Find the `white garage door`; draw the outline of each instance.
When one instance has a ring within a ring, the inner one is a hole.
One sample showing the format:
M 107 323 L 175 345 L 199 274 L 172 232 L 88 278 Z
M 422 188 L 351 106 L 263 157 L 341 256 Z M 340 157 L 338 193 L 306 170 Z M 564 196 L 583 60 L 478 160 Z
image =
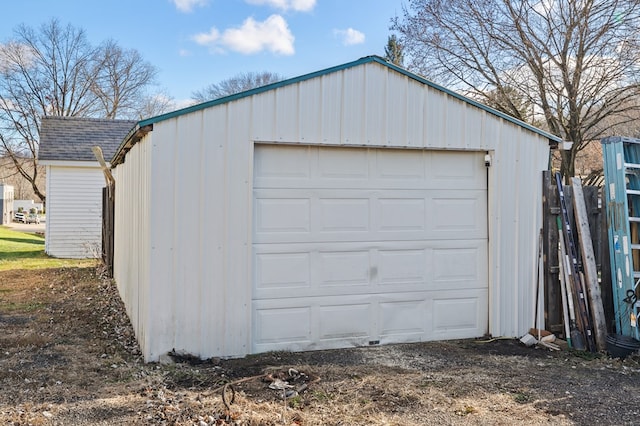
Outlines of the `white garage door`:
M 388 149 L 344 148 L 256 145 L 254 162 L 253 285 L 252 315 L 253 351 L 322 349 L 362 345 L 477 337 L 486 333 L 488 324 L 487 195 L 483 153 Z

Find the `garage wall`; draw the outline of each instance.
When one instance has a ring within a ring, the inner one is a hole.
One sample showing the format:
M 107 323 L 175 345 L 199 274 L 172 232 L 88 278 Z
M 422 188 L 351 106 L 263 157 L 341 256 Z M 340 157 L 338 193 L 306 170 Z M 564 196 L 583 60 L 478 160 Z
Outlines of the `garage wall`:
M 156 213 L 150 210 L 151 182 L 151 152 L 152 134 L 146 140 L 134 146 L 128 154 L 126 163 L 114 170 L 114 177 L 116 181 L 115 214 L 114 245 L 114 276 L 118 289 L 139 342 L 146 356 L 148 348 L 152 346 L 152 332 L 157 332 L 157 329 L 148 330 L 159 320 L 152 317 L 161 317 L 165 312 L 155 312 L 153 299 L 155 295 L 150 278 L 150 258 L 153 250 L 150 239 L 150 222 Z M 161 227 L 153 232 L 166 232 Z
M 489 332 L 494 335 L 517 336 L 530 328 L 533 318 L 533 291 L 536 263 L 538 230 L 541 225 L 541 195 L 540 172 L 547 167 L 549 148 L 545 137 L 375 62 L 337 70 L 249 96 L 153 121 L 153 130 L 139 142 L 149 149 L 147 175 L 136 179 L 152 181 L 139 190 L 147 190 L 148 209 L 128 209 L 149 222 L 149 246 L 116 243 L 116 252 L 128 253 L 135 249 L 142 250 L 141 257 L 149 260 L 149 273 L 131 271 L 123 273 L 127 259 L 116 257 L 115 267 L 120 287 L 140 286 L 148 290 L 147 299 L 140 308 L 129 302 L 131 312 L 145 309 L 152 313 L 136 327 L 155 336 L 143 344 L 145 359 L 152 360 L 173 348 L 186 350 L 201 357 L 222 356 L 243 356 L 251 351 L 252 203 L 253 162 L 254 143 L 271 143 L 347 146 L 395 147 L 486 151 L 492 155 L 493 164 L 489 169 Z M 116 170 L 136 167 L 130 152 Z M 188 210 L 183 207 L 194 200 L 201 200 L 200 204 Z

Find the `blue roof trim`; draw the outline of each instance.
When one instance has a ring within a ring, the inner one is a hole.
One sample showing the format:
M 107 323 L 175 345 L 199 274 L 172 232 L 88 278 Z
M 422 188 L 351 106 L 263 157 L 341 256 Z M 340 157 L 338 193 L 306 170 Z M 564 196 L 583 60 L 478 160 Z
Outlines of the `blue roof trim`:
M 474 100 L 451 90 L 437 84 L 422 77 L 386 61 L 382 58 L 377 56 L 372 57 L 377 62 L 382 64 L 404 75 L 428 86 L 445 93 L 450 96 L 474 106 L 487 112 L 497 116 L 547 138 L 555 142 L 559 143 L 563 141 L 561 138 L 513 117 Z
M 526 129 L 557 143 L 562 143 L 562 139 L 558 137 L 515 118 L 430 81 L 401 67 L 395 65 L 376 55 L 361 58 L 355 61 L 285 80 L 243 92 L 209 101 L 139 121 L 136 126 L 125 139 L 118 149 L 112 161 L 121 160 L 126 153 L 121 152 L 138 129 L 145 128 L 159 122 L 202 110 L 214 106 L 223 104 L 279 88 L 361 65 L 374 62 L 389 68 L 414 80 L 464 102 Z
M 254 95 L 311 79 L 371 62 L 376 58 L 382 63 L 386 63 L 383 59 L 372 56 L 361 58 L 355 61 L 300 76 L 284 80 L 239 93 L 198 104 L 144 120 L 139 123 L 140 127 L 158 122 L 203 109 L 237 100 Z

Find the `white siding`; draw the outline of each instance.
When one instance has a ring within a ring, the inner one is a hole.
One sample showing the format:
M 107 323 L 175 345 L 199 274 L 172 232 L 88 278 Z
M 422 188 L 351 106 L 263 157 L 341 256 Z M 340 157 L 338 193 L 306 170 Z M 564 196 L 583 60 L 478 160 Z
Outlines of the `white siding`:
M 149 262 L 151 253 L 150 238 L 150 220 L 162 211 L 150 212 L 150 161 L 148 145 L 150 142 L 136 144 L 128 154 L 126 164 L 116 169 L 114 175 L 116 182 L 114 243 L 116 248 L 114 255 L 114 275 L 121 297 L 142 348 L 147 348 L 151 345 L 148 341 L 156 330 L 150 328 L 159 322 L 159 318 L 152 320 L 149 319 L 163 312 L 152 312 L 153 298 L 157 293 L 151 291 L 150 270 Z M 165 232 L 165 229 L 160 229 L 156 232 Z
M 51 256 L 62 258 L 94 258 L 101 256 L 102 208 L 102 188 L 105 184 L 104 175 L 99 167 L 69 167 L 47 166 L 47 214 L 45 236 L 45 252 Z
M 489 332 L 496 336 L 521 336 L 533 323 L 532 292 L 534 288 L 538 231 L 541 226 L 541 171 L 547 168 L 549 149 L 546 138 L 376 63 L 367 63 L 190 113 L 181 114 L 155 122 L 152 130 L 128 153 L 124 163 L 116 166 L 117 192 L 115 275 L 148 361 L 175 347 L 203 357 L 245 355 L 251 351 L 252 214 L 253 153 L 255 143 L 278 143 L 487 151 L 494 157 L 488 172 L 489 290 Z M 183 206 L 197 200 L 188 210 Z M 127 292 L 137 288 L 135 296 Z

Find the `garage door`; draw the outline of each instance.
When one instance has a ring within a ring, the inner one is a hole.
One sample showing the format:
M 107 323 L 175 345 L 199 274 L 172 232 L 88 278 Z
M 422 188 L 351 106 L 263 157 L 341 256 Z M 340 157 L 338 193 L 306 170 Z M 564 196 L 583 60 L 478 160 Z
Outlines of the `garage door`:
M 253 287 L 252 314 L 253 352 L 276 350 L 312 350 L 364 345 L 477 337 L 486 333 L 488 320 L 487 193 L 483 153 L 414 150 L 256 145 L 254 157 L 253 228 Z

